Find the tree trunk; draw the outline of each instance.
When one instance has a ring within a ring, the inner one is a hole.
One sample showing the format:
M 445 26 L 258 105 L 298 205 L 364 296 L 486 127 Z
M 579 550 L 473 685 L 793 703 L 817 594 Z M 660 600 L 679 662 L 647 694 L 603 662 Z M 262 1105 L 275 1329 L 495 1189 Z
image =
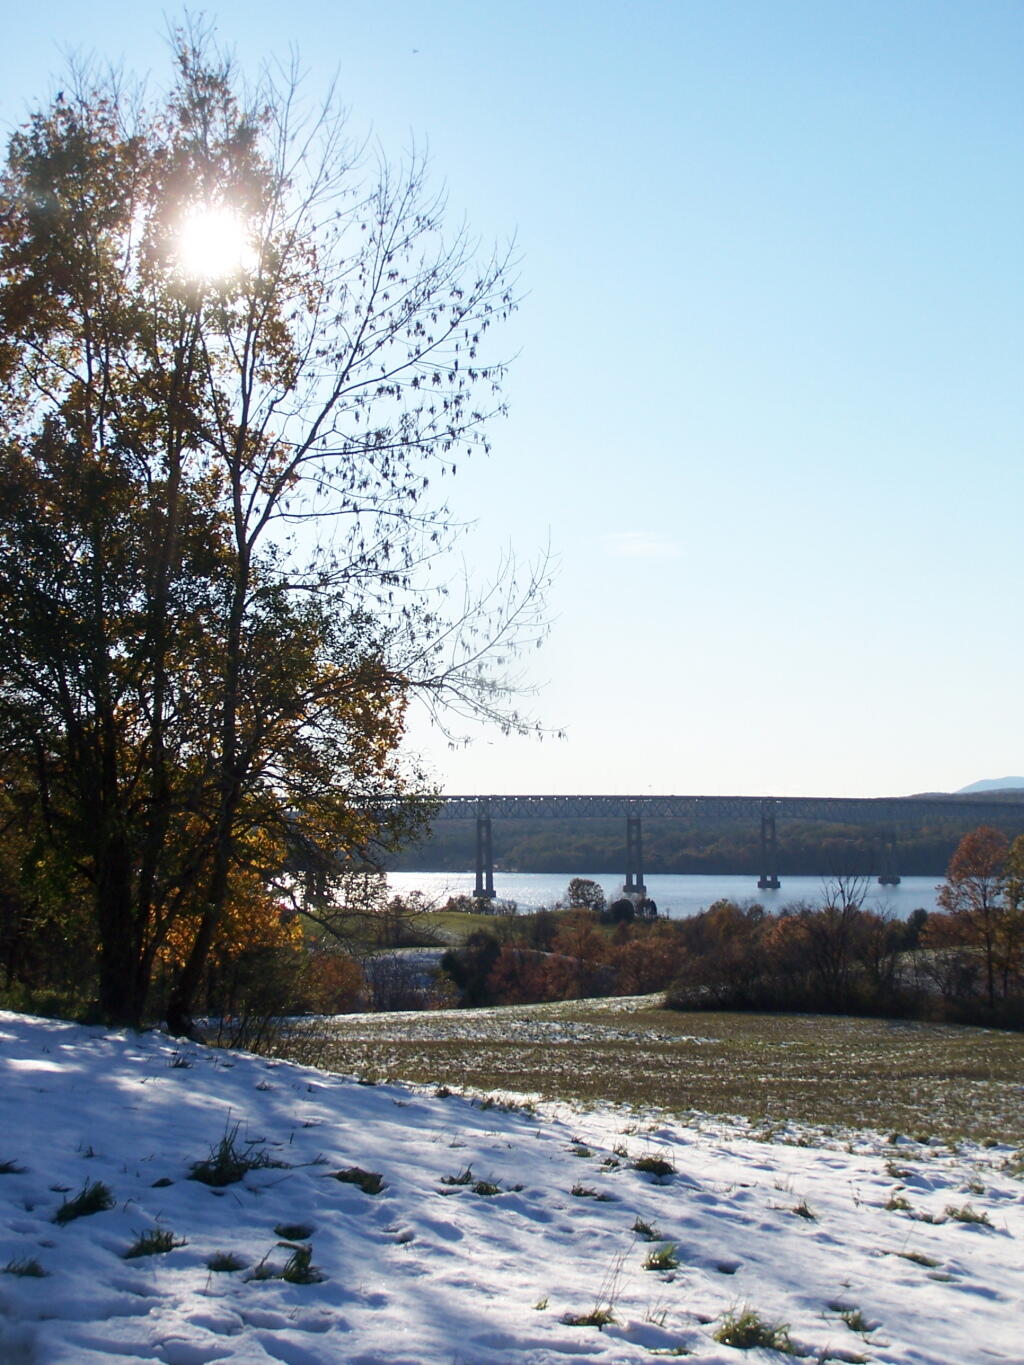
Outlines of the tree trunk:
M 131 860 L 123 839 L 115 837 L 108 845 L 100 867 L 95 896 L 100 937 L 99 980 L 99 1006 L 102 1017 L 108 1023 L 135 1028 L 142 1025 L 149 988 L 149 970 L 142 962 L 133 897 Z

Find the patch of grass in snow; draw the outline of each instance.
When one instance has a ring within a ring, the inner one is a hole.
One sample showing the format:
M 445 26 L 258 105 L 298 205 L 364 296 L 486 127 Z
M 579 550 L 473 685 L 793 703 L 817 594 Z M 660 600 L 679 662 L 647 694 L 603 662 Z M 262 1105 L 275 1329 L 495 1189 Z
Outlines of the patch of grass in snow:
M 282 1242 L 278 1244 L 292 1253 L 283 1267 L 278 1268 L 269 1262 L 270 1253 L 263 1257 L 253 1270 L 247 1280 L 254 1281 L 282 1280 L 294 1284 L 313 1284 L 322 1282 L 325 1277 L 318 1267 L 312 1263 L 312 1245 L 298 1245 Z
M 562 1315 L 561 1321 L 564 1325 L 582 1327 L 596 1327 L 601 1328 L 616 1321 L 614 1314 L 610 1307 L 602 1306 L 595 1306 L 587 1312 L 582 1314 L 575 1314 L 568 1312 Z
M 753 1308 L 747 1306 L 741 1309 L 733 1310 L 726 1314 L 721 1324 L 713 1335 L 715 1341 L 740 1350 L 767 1348 L 793 1355 L 793 1346 L 786 1324 L 772 1324 L 764 1321 Z
M 806 1199 L 804 1197 L 797 1205 L 793 1206 L 791 1212 L 796 1215 L 808 1221 L 816 1221 L 817 1216 L 810 1207 Z
M 474 1178 L 471 1166 L 467 1165 L 455 1175 L 449 1175 L 441 1177 L 440 1184 L 447 1186 L 460 1187 L 472 1184 Z
M 642 1173 L 650 1174 L 659 1178 L 663 1178 L 673 1175 L 676 1169 L 672 1162 L 664 1158 L 656 1156 L 645 1156 L 634 1160 L 630 1164 L 631 1168 Z
M 992 1224 L 986 1211 L 975 1210 L 969 1202 L 961 1206 L 947 1205 L 945 1209 L 946 1216 L 955 1221 L 967 1224 L 979 1225 L 991 1228 Z
M 187 1245 L 186 1239 L 177 1237 L 172 1231 L 161 1229 L 151 1229 L 140 1233 L 136 1240 L 128 1250 L 123 1253 L 123 1259 L 131 1259 L 167 1253 L 174 1249 Z
M 926 1268 L 933 1269 L 938 1267 L 940 1263 L 936 1260 L 923 1253 L 913 1250 L 906 1250 L 893 1253 L 910 1262 Z
M 884 1207 L 888 1211 L 910 1212 L 912 1207 L 908 1199 L 901 1194 L 894 1192 L 889 1197 Z
M 678 1014 L 653 1008 L 638 1010 L 630 1003 L 582 1001 L 481 1011 L 463 1010 L 402 1017 L 346 1016 L 332 1020 L 320 1064 L 348 1074 L 372 1068 L 383 1077 L 490 1092 L 519 1091 L 554 1099 L 646 1105 L 655 1100 L 665 1109 L 745 1116 L 775 1141 L 779 1122 L 952 1138 L 991 1139 L 1013 1147 L 1024 1147 L 1024 1120 L 1017 1100 L 1020 1074 L 1024 1069 L 1024 1034 L 962 1026 L 845 1017 L 706 1013 Z M 531 1032 L 558 1018 L 559 1046 Z M 290 1039 L 281 1038 L 282 1055 L 288 1055 Z M 1024 1174 L 1024 1160 L 1017 1155 L 1017 1174 Z
M 312 1263 L 312 1245 L 293 1245 L 286 1243 L 280 1244 L 289 1248 L 292 1253 L 281 1272 L 279 1277 L 285 1282 L 295 1284 L 312 1284 L 321 1282 L 326 1278 L 320 1269 Z
M 850 1330 L 864 1336 L 868 1335 L 876 1330 L 879 1324 L 866 1319 L 861 1309 L 840 1300 L 831 1302 L 827 1306 L 829 1311 L 835 1313 Z
M 254 1140 L 240 1143 L 238 1136 L 240 1125 L 236 1124 L 226 1130 L 224 1135 L 217 1144 L 211 1147 L 209 1156 L 191 1164 L 188 1178 L 216 1188 L 223 1187 L 241 1180 L 248 1171 L 271 1168 L 285 1168 L 288 1164 L 271 1156 L 262 1143 Z
M 25 1257 L 10 1260 L 0 1269 L 0 1273 L 9 1274 L 21 1277 L 42 1278 L 48 1274 L 37 1259 Z
M 274 1231 L 277 1236 L 287 1242 L 306 1242 L 310 1237 L 314 1229 L 312 1225 L 304 1223 L 290 1224 L 281 1223 L 274 1226 Z
M 81 1191 L 71 1199 L 65 1199 L 54 1216 L 53 1221 L 62 1226 L 75 1219 L 108 1210 L 114 1206 L 115 1200 L 109 1187 L 100 1181 L 86 1181 Z
M 11 1160 L 0 1161 L 0 1175 L 11 1174 L 20 1174 L 25 1173 L 26 1168 Z
M 206 1260 L 206 1269 L 216 1273 L 234 1272 L 244 1269 L 248 1262 L 232 1253 L 217 1252 Z
M 668 1271 L 676 1269 L 680 1264 L 675 1243 L 665 1242 L 656 1249 L 649 1252 L 643 1264 L 643 1269 L 651 1271 Z
M 387 1188 L 382 1173 L 370 1171 L 357 1166 L 353 1166 L 330 1173 L 331 1178 L 343 1183 L 355 1184 L 366 1195 L 377 1195 Z
M 632 1231 L 644 1241 L 655 1242 L 661 1240 L 661 1234 L 655 1225 L 649 1223 L 638 1216 L 632 1226 Z
M 611 1196 L 578 1182 L 572 1186 L 570 1193 L 573 1197 L 580 1198 L 589 1198 L 599 1202 L 611 1202 Z
M 500 1186 L 493 1182 L 485 1180 L 476 1180 L 471 1187 L 474 1194 L 485 1197 L 490 1197 L 501 1193 Z

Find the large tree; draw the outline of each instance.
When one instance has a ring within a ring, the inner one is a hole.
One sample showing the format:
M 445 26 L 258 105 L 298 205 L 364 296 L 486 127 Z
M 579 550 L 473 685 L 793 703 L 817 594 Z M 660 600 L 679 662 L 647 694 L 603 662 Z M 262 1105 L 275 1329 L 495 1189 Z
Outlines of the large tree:
M 423 163 L 362 165 L 331 105 L 304 116 L 293 80 L 266 75 L 249 88 L 205 34 L 175 36 L 175 80 L 164 98 L 150 102 L 124 80 L 81 72 L 11 137 L 0 193 L 0 724 L 4 778 L 92 893 L 100 945 L 100 1006 L 106 1018 L 136 1024 L 145 1014 L 153 963 L 173 924 L 186 916 L 192 934 L 174 980 L 167 1017 L 183 1031 L 236 879 L 258 869 L 269 879 L 303 848 L 326 858 L 380 834 L 379 799 L 422 787 L 396 756 L 410 695 L 519 726 L 508 685 L 486 667 L 495 643 L 514 647 L 539 631 L 537 575 L 518 585 L 512 573 L 451 609 L 435 566 L 452 530 L 432 492 L 467 454 L 486 448 L 486 420 L 501 408 L 501 367 L 482 358 L 487 330 L 514 306 L 505 254 L 479 260 L 465 236 L 443 234 L 443 204 L 426 189 Z
M 963 836 L 949 863 L 946 879 L 937 896 L 938 904 L 953 916 L 966 942 L 976 945 L 981 949 L 984 962 L 987 1000 L 990 1008 L 995 1006 L 999 947 L 1005 932 L 1007 913 L 1004 895 L 1009 842 L 1003 832 L 983 825 Z

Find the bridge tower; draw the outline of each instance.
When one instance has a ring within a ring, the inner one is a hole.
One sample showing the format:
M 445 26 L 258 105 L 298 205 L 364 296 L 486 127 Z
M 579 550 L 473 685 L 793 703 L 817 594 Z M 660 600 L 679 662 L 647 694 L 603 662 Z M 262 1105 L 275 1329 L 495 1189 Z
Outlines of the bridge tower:
M 883 831 L 880 837 L 879 862 L 880 871 L 877 880 L 880 885 L 887 886 L 895 886 L 900 884 L 901 878 L 897 870 L 896 847 L 896 835 L 893 830 L 889 829 Z
M 772 801 L 762 801 L 760 812 L 760 831 L 761 865 L 762 871 L 757 883 L 759 889 L 779 889 L 781 885 L 778 874 L 778 857 L 775 806 Z
M 474 898 L 481 900 L 491 900 L 495 898 L 492 830 L 490 814 L 477 814 L 476 823 L 476 857 Z
M 644 883 L 643 870 L 642 824 L 640 814 L 627 814 L 626 843 L 626 874 L 624 888 L 626 892 L 634 892 L 646 897 L 646 887 Z

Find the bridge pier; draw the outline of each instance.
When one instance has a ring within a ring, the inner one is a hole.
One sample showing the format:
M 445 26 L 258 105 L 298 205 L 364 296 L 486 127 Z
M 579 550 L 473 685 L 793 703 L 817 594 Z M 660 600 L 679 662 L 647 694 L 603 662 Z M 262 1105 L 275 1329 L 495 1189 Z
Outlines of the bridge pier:
M 492 830 L 490 814 L 476 816 L 476 857 L 474 899 L 490 900 L 495 898 Z
M 624 888 L 626 892 L 634 892 L 646 897 L 646 889 L 643 876 L 643 856 L 641 815 L 630 813 L 627 817 L 626 840 L 626 874 Z
M 891 831 L 887 831 L 881 837 L 879 862 L 880 870 L 877 880 L 880 885 L 887 886 L 895 886 L 900 884 L 901 878 L 897 871 L 896 848 L 896 835 Z
M 774 805 L 768 802 L 762 802 L 760 813 L 761 873 L 757 883 L 758 889 L 779 889 L 781 885 L 778 874 L 778 857 L 776 823 Z

